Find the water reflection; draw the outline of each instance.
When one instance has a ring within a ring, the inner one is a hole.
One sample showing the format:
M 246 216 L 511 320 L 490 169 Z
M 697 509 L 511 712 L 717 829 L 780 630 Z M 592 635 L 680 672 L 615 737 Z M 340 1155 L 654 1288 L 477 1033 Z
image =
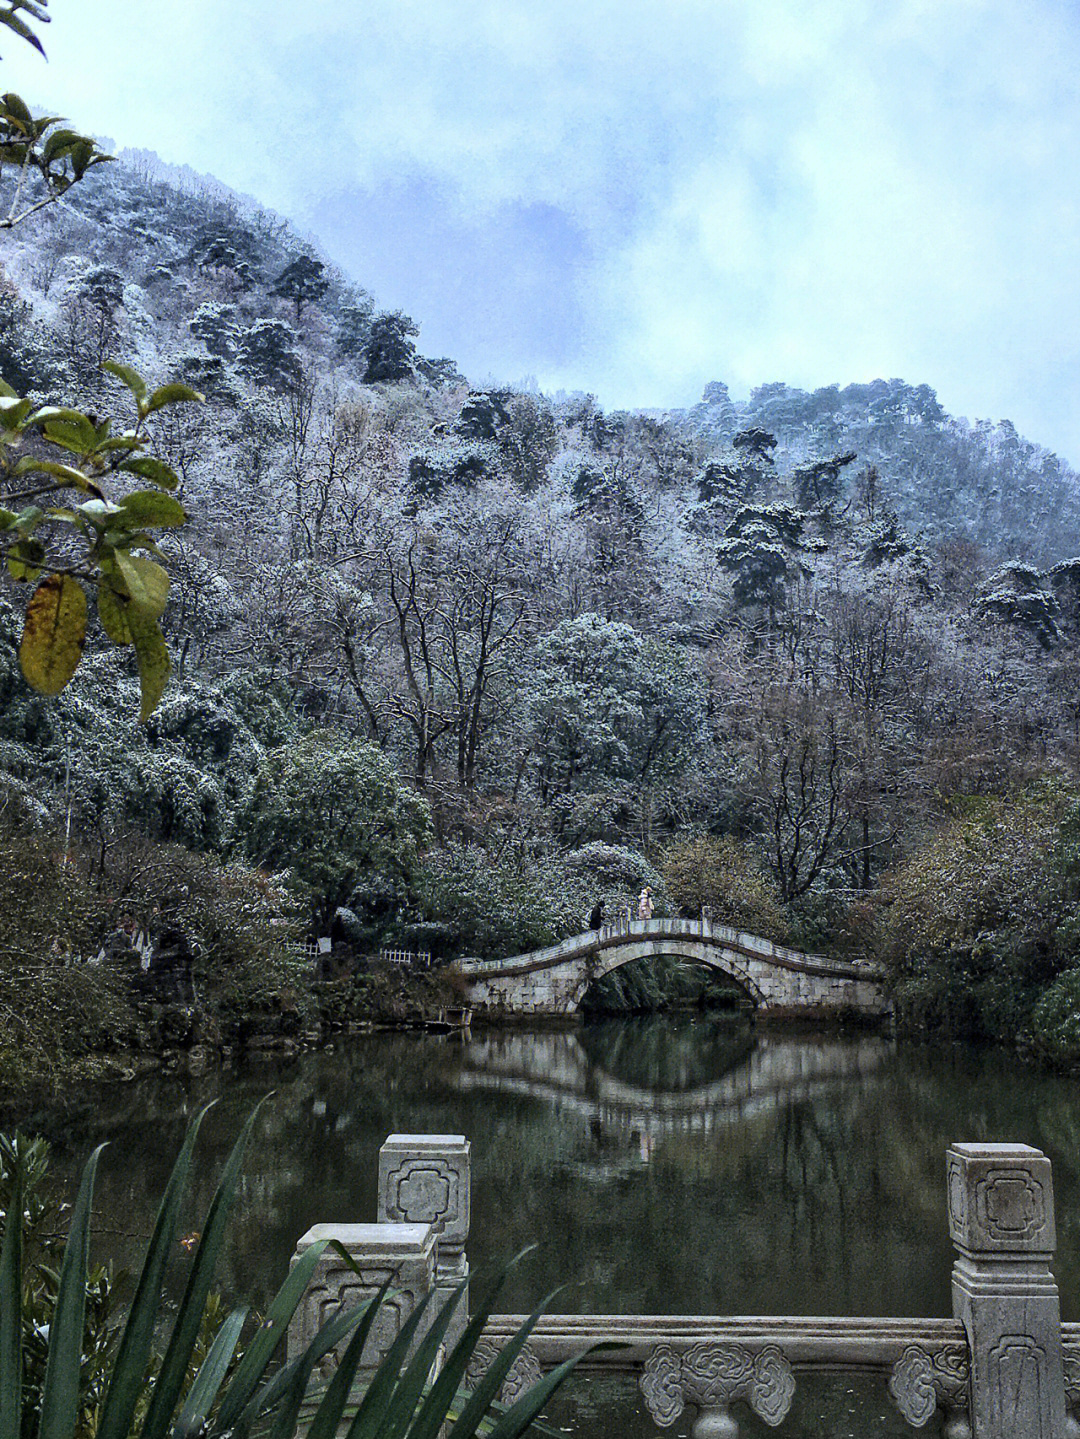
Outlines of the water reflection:
M 1043 1147 L 1054 1160 L 1060 1243 L 1057 1267 L 1066 1318 L 1080 1318 L 1078 1231 L 1080 1104 L 1073 1082 L 1030 1072 L 994 1052 L 901 1050 L 881 1038 L 754 1033 L 705 1019 L 657 1019 L 599 1023 L 571 1033 L 487 1032 L 467 1041 L 417 1034 L 367 1036 L 281 1067 L 264 1064 L 196 1079 L 163 1077 L 86 1093 L 74 1109 L 18 1116 L 55 1141 L 58 1168 L 72 1175 L 94 1143 L 109 1138 L 98 1189 L 99 1244 L 129 1262 L 146 1235 L 189 1114 L 209 1097 L 221 1100 L 206 1120 L 190 1228 L 198 1228 L 228 1147 L 257 1098 L 274 1087 L 249 1164 L 222 1283 L 262 1301 L 284 1273 L 297 1236 L 316 1221 L 353 1221 L 374 1216 L 377 1147 L 391 1130 L 464 1131 L 474 1143 L 473 1263 L 495 1262 L 536 1240 L 541 1247 L 515 1278 L 507 1307 L 527 1308 L 540 1292 L 570 1278 L 577 1285 L 559 1302 L 569 1311 L 620 1312 L 948 1314 L 951 1258 L 944 1206 L 944 1150 L 952 1139 L 1025 1141 Z

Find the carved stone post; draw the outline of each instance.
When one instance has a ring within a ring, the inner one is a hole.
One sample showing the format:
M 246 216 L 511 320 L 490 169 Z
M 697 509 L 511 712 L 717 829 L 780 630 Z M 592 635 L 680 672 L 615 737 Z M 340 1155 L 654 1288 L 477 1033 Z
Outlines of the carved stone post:
M 970 1348 L 972 1430 L 975 1439 L 1062 1439 L 1065 1434 L 1064 1386 L 1059 1298 L 1049 1263 L 1056 1245 L 1051 1163 L 1039 1150 L 1020 1144 L 955 1144 L 946 1152 L 950 1235 L 958 1251 L 952 1278 L 954 1316 L 964 1324 Z
M 436 1280 L 437 1304 L 441 1304 L 469 1273 L 464 1247 L 469 1233 L 471 1176 L 469 1141 L 462 1135 L 391 1134 L 379 1153 L 378 1216 L 384 1223 L 429 1223 L 437 1234 Z M 467 1287 L 446 1334 L 446 1348 L 452 1347 L 468 1322 L 468 1291 Z
M 361 1272 L 359 1276 L 347 1266 L 337 1252 L 328 1247 L 317 1264 L 308 1287 L 290 1325 L 287 1338 L 287 1353 L 290 1360 L 302 1353 L 322 1325 L 343 1307 L 352 1307 L 373 1296 L 388 1278 L 395 1293 L 384 1301 L 367 1340 L 362 1357 L 360 1376 L 370 1373 L 391 1346 L 406 1319 L 435 1285 L 436 1233 L 428 1224 L 321 1224 L 312 1227 L 298 1242 L 293 1264 L 311 1244 L 330 1238 L 341 1243 Z M 331 1352 L 320 1365 L 319 1372 L 329 1378 L 341 1354 Z M 426 1315 L 420 1329 L 428 1325 Z

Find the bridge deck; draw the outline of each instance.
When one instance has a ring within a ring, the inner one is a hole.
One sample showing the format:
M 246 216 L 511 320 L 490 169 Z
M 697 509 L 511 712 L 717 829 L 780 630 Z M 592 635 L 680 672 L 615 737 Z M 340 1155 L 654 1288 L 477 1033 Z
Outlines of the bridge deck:
M 804 953 L 734 928 L 712 922 L 671 918 L 656 918 L 618 923 L 568 938 L 555 945 L 500 960 L 460 959 L 457 966 L 463 973 L 489 979 L 521 975 L 550 968 L 638 940 L 657 940 L 692 939 L 779 967 L 831 978 L 874 980 L 882 977 L 872 965 L 829 960 L 823 956 Z

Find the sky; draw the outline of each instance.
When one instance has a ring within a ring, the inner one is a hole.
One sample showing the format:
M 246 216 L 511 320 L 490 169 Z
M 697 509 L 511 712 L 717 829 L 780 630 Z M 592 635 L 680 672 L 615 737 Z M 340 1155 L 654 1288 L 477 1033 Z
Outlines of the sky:
M 453 357 L 469 377 L 594 392 L 607 407 L 662 407 L 695 403 L 708 380 L 726 380 L 736 397 L 777 379 L 805 388 L 896 377 L 933 386 L 950 412 L 1015 422 L 1022 432 L 1080 466 L 1080 0 L 415 0 L 51 0 L 47 64 L 11 36 L 1 47 L 3 86 L 97 134 L 214 176 L 292 219 L 385 308 L 403 308 L 420 324 L 422 352 Z

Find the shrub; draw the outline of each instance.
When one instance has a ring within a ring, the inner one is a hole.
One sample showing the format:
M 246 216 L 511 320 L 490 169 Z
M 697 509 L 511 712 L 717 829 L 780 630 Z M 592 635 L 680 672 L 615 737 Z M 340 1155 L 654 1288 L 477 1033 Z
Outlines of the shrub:
M 684 917 L 700 918 L 707 909 L 716 921 L 767 938 L 783 942 L 790 937 L 790 924 L 775 885 L 762 871 L 751 851 L 730 836 L 698 835 L 671 843 L 660 856 L 660 867 L 669 896 Z
M 1075 798 L 1047 782 L 1007 800 L 979 800 L 884 881 L 877 951 L 893 975 L 899 1018 L 908 1024 L 968 1037 L 1016 1040 L 1025 1029 L 1041 993 L 1075 956 L 1077 878 L 1080 872 L 1074 835 L 1077 823 Z
M 1075 1065 L 1080 1062 L 1080 970 L 1074 969 L 1059 976 L 1044 993 L 1035 1008 L 1032 1018 L 1032 1038 L 1037 1051 L 1052 1062 L 1061 1065 Z
M 557 865 L 514 850 L 497 857 L 478 846 L 452 844 L 427 856 L 416 878 L 420 918 L 435 945 L 446 954 L 498 958 L 551 944 L 586 927 L 579 890 L 568 887 Z

